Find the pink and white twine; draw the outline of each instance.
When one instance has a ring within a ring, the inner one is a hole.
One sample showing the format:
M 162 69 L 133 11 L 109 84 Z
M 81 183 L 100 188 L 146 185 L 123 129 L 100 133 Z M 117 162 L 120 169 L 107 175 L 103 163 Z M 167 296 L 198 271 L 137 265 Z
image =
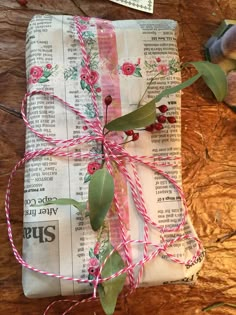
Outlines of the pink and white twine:
M 148 262 L 157 257 L 160 253 L 164 253 L 169 259 L 175 263 L 185 265 L 190 265 L 194 263 L 202 253 L 202 246 L 200 240 L 192 234 L 186 234 L 175 237 L 169 241 L 165 241 L 164 236 L 164 232 L 176 232 L 181 230 L 185 226 L 187 215 L 187 206 L 183 191 L 178 185 L 176 181 L 158 167 L 165 165 L 172 165 L 168 160 L 175 160 L 179 158 L 164 157 L 160 157 L 159 162 L 155 162 L 153 157 L 131 155 L 120 145 L 105 136 L 103 131 L 103 127 L 99 118 L 99 111 L 95 91 L 91 83 L 91 96 L 96 116 L 94 119 L 88 119 L 78 110 L 70 104 L 57 96 L 41 90 L 27 92 L 23 100 L 21 110 L 22 116 L 26 126 L 36 135 L 50 144 L 55 146 L 49 148 L 25 153 L 23 159 L 18 162 L 13 169 L 10 175 L 6 191 L 5 208 L 9 238 L 16 260 L 24 267 L 33 271 L 50 277 L 82 283 L 92 283 L 94 287 L 93 296 L 82 301 L 66 299 L 55 301 L 48 306 L 44 313 L 46 315 L 50 308 L 57 302 L 68 302 L 73 304 L 62 315 L 69 313 L 75 307 L 82 303 L 88 302 L 96 299 L 98 284 L 116 277 L 125 273 L 128 275 L 131 292 L 138 286 L 142 278 L 144 265 Z M 65 149 L 71 148 L 77 145 L 82 145 L 93 140 L 102 143 L 104 153 L 99 157 L 104 159 L 108 170 L 114 176 L 114 170 L 111 163 L 114 162 L 121 173 L 125 178 L 130 187 L 136 209 L 144 221 L 144 240 L 131 240 L 127 238 L 125 226 L 122 219 L 122 207 L 119 203 L 118 194 L 115 188 L 114 198 L 114 202 L 117 211 L 122 239 L 121 243 L 110 253 L 101 266 L 95 280 L 80 279 L 57 274 L 36 268 L 27 263 L 20 255 L 14 243 L 10 218 L 10 194 L 13 178 L 17 170 L 30 160 L 38 157 L 47 155 L 61 157 L 68 157 L 80 159 L 93 159 L 98 157 L 91 153 L 72 152 Z M 85 124 L 93 131 L 93 135 L 87 135 L 77 138 L 63 140 L 45 136 L 33 128 L 26 117 L 25 108 L 28 98 L 35 95 L 44 95 L 53 98 L 71 110 L 82 119 Z M 142 194 L 142 188 L 136 168 L 136 164 L 140 164 L 145 166 L 160 174 L 164 177 L 171 183 L 178 193 L 182 200 L 183 206 L 183 215 L 178 225 L 173 227 L 166 227 L 160 226 L 149 217 Z M 127 264 L 125 268 L 106 278 L 101 278 L 101 272 L 107 260 L 115 250 L 124 250 Z M 171 253 L 167 249 L 177 242 L 181 241 L 190 239 L 196 242 L 197 246 L 194 254 L 191 259 L 186 260 L 180 260 Z M 82 35 L 82 29 L 79 21 L 79 17 L 74 17 L 74 21 L 87 73 L 90 76 L 89 60 Z M 134 245 L 143 245 L 143 258 L 134 264 L 129 253 L 129 246 Z M 149 241 L 149 225 L 161 232 L 162 244 L 154 244 Z M 123 160 L 131 165 L 132 176 L 124 165 Z M 138 276 L 136 281 L 134 275 L 134 268 L 140 267 Z M 153 250 L 150 254 L 147 249 L 152 246 Z

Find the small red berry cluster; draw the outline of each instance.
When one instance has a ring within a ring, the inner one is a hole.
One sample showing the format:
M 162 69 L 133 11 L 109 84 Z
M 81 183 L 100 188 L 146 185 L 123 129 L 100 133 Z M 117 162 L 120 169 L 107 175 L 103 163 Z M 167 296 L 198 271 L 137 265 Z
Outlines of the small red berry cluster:
M 134 132 L 134 130 L 128 130 L 124 132 L 126 133 L 125 134 L 128 136 L 132 136 L 131 142 L 132 141 L 137 141 L 139 138 L 139 133 L 138 132 Z
M 171 124 L 176 123 L 176 118 L 173 116 L 167 116 L 163 115 L 168 111 L 168 106 L 163 104 L 158 107 L 158 111 L 159 110 L 161 114 L 157 114 L 156 121 L 156 122 L 150 125 L 145 127 L 145 130 L 151 132 L 156 131 L 154 130 L 158 131 L 162 130 L 164 128 L 163 124 L 167 122 L 168 122 Z

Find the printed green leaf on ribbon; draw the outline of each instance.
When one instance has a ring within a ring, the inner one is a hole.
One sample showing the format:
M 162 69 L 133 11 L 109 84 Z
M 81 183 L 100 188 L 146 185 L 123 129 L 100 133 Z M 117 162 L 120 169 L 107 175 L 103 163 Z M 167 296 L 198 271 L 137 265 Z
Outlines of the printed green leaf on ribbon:
M 42 77 L 37 81 L 40 83 L 44 83 L 49 81 L 46 77 Z
M 153 100 L 141 107 L 130 113 L 113 120 L 104 126 L 109 130 L 112 131 L 119 131 L 133 129 L 143 127 L 151 124 L 155 121 L 156 117 L 156 109 L 155 100 Z
M 91 91 L 91 89 L 89 85 L 86 85 L 85 89 L 86 88 L 90 93 Z
M 87 173 L 86 174 L 84 177 L 84 183 L 86 183 L 90 181 L 91 177 L 91 175 Z
M 86 83 L 84 80 L 81 80 L 80 83 L 82 89 L 84 90 L 85 89 L 87 84 Z
M 126 275 L 127 274 L 123 274 L 115 278 L 104 282 L 98 286 L 98 290 L 100 301 L 105 313 L 108 315 L 112 315 L 114 312 L 118 296 L 122 290 L 125 283 Z M 115 252 L 110 256 L 106 262 L 104 267 L 101 273 L 102 278 L 106 278 L 123 269 L 125 265 L 120 255 L 117 251 L 113 251 Z M 107 248 L 102 257 L 102 262 L 106 258 L 113 249 L 112 245 L 110 243 Z
M 57 205 L 71 205 L 73 206 L 82 212 L 84 212 L 87 208 L 87 201 L 85 202 L 79 202 L 73 199 L 69 198 L 60 198 L 62 199 L 53 200 L 49 201 L 43 204 L 46 205 L 54 204 Z
M 43 76 L 43 77 L 47 78 L 52 74 L 51 71 L 45 70 L 44 69 Z
M 142 75 L 140 71 L 136 70 L 135 71 L 133 75 L 136 77 L 142 77 Z
M 223 101 L 227 93 L 227 81 L 226 76 L 224 72 L 220 67 L 219 65 L 206 61 L 201 61 L 197 62 L 191 62 L 187 63 L 190 64 L 194 66 L 201 75 L 203 79 L 206 84 L 211 90 L 215 96 L 218 102 L 219 101 Z
M 113 178 L 105 167 L 96 171 L 91 177 L 89 185 L 89 200 L 90 222 L 93 230 L 96 231 L 102 226 L 106 215 L 111 205 L 114 195 L 114 183 Z

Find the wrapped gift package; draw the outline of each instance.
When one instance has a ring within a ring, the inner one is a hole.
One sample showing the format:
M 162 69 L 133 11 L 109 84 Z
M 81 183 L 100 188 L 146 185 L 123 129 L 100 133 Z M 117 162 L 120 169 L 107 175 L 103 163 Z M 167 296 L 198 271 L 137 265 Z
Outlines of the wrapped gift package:
M 26 45 L 26 64 L 28 92 L 40 90 L 58 97 L 80 110 L 87 119 L 93 119 L 95 114 L 91 97 L 91 84 L 99 107 L 99 118 L 104 122 L 105 109 L 104 98 L 111 94 L 113 102 L 109 107 L 108 120 L 124 115 L 136 109 L 138 104 L 145 104 L 164 89 L 181 83 L 177 45 L 177 22 L 170 20 L 141 20 L 109 21 L 93 18 L 78 17 L 92 73 L 88 79 L 75 24 L 72 16 L 36 15 L 29 24 Z M 52 156 L 47 155 L 30 160 L 25 167 L 23 256 L 28 263 L 42 270 L 71 277 L 88 279 L 88 263 L 97 240 L 97 233 L 92 231 L 88 217 L 84 216 L 74 206 L 66 205 L 46 204 L 60 198 L 71 198 L 81 202 L 88 201 L 88 188 L 90 177 L 97 165 L 96 154 L 101 154 L 101 144 L 94 141 L 73 147 L 74 152 L 88 152 L 94 155 L 94 160 Z M 29 98 L 27 104 L 27 117 L 34 129 L 48 137 L 65 140 L 93 133 L 74 112 L 50 95 L 37 94 Z M 172 228 L 181 222 L 184 210 L 181 198 L 171 183 L 163 176 L 139 164 L 137 168 L 149 217 L 160 226 Z M 175 117 L 176 124 L 164 123 L 162 131 L 150 132 L 140 129 L 138 141 L 128 143 L 125 148 L 129 153 L 139 156 L 168 157 L 181 157 L 181 137 L 180 92 L 163 98 L 156 108 L 168 109 L 166 116 Z M 191 265 L 187 266 L 175 263 L 162 254 L 146 263 L 139 285 L 150 286 L 171 283 L 194 283 L 201 266 L 204 254 Z M 23 284 L 24 294 L 29 297 L 39 297 L 85 293 L 91 292 L 92 287 L 87 283 L 80 283 L 53 278 L 23 268 Z M 119 190 L 120 202 L 123 207 L 123 221 L 128 240 L 143 240 L 144 222 L 136 210 L 135 204 L 131 196 L 129 185 L 123 180 L 119 180 L 119 173 L 116 182 Z M 196 235 L 188 215 L 185 224 L 182 228 L 174 232 L 166 232 L 162 236 L 159 230 L 149 226 L 149 241 L 159 244 L 164 236 L 167 241 L 184 234 Z M 196 244 L 192 238 L 173 243 L 169 251 L 179 259 L 191 259 L 196 249 Z M 40 138 L 28 129 L 26 135 L 26 152 L 53 147 L 53 145 Z M 107 223 L 111 243 L 118 244 L 120 235 L 115 210 L 111 208 Z M 177 182 L 181 188 L 181 164 L 177 161 L 175 166 L 163 165 L 159 167 Z M 134 263 L 144 258 L 142 246 L 130 246 L 130 255 Z M 126 135 L 121 132 L 114 135 L 116 143 L 123 143 Z M 140 271 L 136 267 L 135 277 Z

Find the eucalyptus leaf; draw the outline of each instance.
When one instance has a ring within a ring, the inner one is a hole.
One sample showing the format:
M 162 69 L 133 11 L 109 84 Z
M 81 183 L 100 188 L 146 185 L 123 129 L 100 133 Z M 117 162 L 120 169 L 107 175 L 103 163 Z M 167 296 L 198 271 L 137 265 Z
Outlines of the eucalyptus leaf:
M 236 304 L 229 303 L 223 302 L 218 302 L 216 303 L 215 303 L 209 306 L 202 309 L 202 311 L 206 311 L 206 312 L 218 307 L 225 306 L 231 307 L 232 308 L 236 308 Z
M 156 117 L 156 111 L 155 100 L 153 100 L 141 107 L 128 114 L 122 116 L 118 118 L 113 120 L 104 126 L 109 130 L 112 131 L 130 130 L 131 129 L 139 128 L 150 125 L 151 124 L 155 121 Z
M 85 202 L 79 202 L 73 199 L 69 198 L 62 198 L 60 199 L 52 200 L 45 203 L 43 204 L 46 205 L 54 204 L 57 205 L 71 205 L 75 207 L 82 212 L 84 212 L 87 208 L 87 201 Z
M 173 87 L 163 90 L 160 94 L 155 97 L 155 102 L 159 102 L 162 98 L 170 94 L 176 93 L 177 92 L 191 85 L 201 77 L 201 74 L 199 73 L 189 79 Z
M 115 278 L 104 282 L 98 286 L 98 290 L 100 301 L 105 313 L 108 315 L 113 315 L 116 305 L 118 296 L 122 290 L 125 283 L 126 275 L 127 274 L 123 274 Z M 106 262 L 104 267 L 101 273 L 102 278 L 106 278 L 110 276 L 119 271 L 125 267 L 125 265 L 120 255 L 117 251 L 113 251 L 115 252 L 110 256 Z M 104 252 L 102 259 L 102 262 L 106 258 L 113 249 L 112 245 L 109 243 L 107 248 Z
M 200 61 L 198 62 L 191 62 L 187 63 L 193 65 L 202 76 L 203 79 L 206 84 L 211 90 L 215 96 L 218 102 L 219 101 L 223 101 L 227 93 L 227 81 L 226 76 L 224 72 L 219 65 L 211 63 L 212 62 L 206 61 Z
M 106 215 L 111 205 L 114 195 L 114 183 L 113 178 L 105 167 L 96 171 L 91 177 L 89 185 L 89 200 L 90 218 L 90 222 L 93 230 L 96 231 L 102 226 Z

